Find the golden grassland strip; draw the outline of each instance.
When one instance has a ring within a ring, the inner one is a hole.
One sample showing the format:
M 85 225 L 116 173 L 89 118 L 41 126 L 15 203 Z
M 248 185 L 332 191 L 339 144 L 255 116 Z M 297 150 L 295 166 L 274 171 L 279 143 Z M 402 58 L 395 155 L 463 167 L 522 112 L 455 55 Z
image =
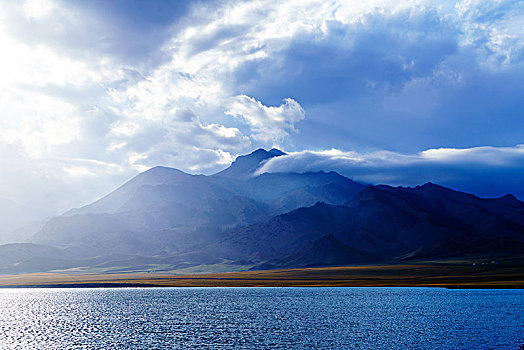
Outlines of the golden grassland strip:
M 38 273 L 0 276 L 0 286 L 11 287 L 35 286 L 42 287 L 72 287 L 149 286 L 196 287 L 265 287 L 306 286 L 339 286 L 372 287 L 381 286 L 404 287 L 416 286 L 424 287 L 467 288 L 524 288 L 524 269 L 518 266 L 498 267 L 476 267 L 464 265 L 422 264 L 404 264 L 402 265 L 380 265 L 290 269 L 187 275 L 179 275 L 156 273 L 81 274 L 49 273 Z

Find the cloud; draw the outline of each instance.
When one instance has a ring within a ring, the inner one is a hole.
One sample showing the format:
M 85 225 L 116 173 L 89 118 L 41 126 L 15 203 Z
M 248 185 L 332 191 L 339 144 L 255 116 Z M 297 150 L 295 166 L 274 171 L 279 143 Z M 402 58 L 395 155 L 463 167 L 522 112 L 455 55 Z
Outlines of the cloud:
M 436 154 L 418 154 L 419 149 L 470 149 L 475 145 L 511 146 L 522 142 L 522 89 L 515 89 L 524 78 L 523 9 L 520 1 L 462 1 L 458 3 L 425 0 L 420 2 L 375 0 L 371 1 L 198 1 L 157 2 L 29 0 L 0 3 L 0 48 L 0 158 L 11 165 L 2 178 L 0 194 L 15 197 L 22 183 L 32 190 L 18 196 L 64 210 L 96 198 L 139 171 L 155 165 L 171 166 L 192 172 L 212 173 L 227 165 L 236 156 L 256 148 L 278 146 L 288 149 L 354 149 L 360 158 L 366 150 L 391 150 L 372 154 L 403 162 L 414 157 L 424 164 L 441 164 L 434 160 L 419 160 Z M 414 182 L 417 174 L 413 172 L 404 179 Z M 46 201 L 51 190 L 53 200 Z
M 226 114 L 245 119 L 253 132 L 253 139 L 267 142 L 271 142 L 275 145 L 279 144 L 292 132 L 296 133 L 295 124 L 305 118 L 305 112 L 298 102 L 290 98 L 285 99 L 283 103 L 278 107 L 272 106 L 266 106 L 255 99 L 245 95 L 235 97 Z
M 438 162 L 454 164 L 476 164 L 487 167 L 513 167 L 521 161 L 524 156 L 524 145 L 518 145 L 514 147 L 492 147 L 488 146 L 465 149 L 444 148 L 424 150 L 420 154 L 421 159 L 433 162 Z
M 27 203 L 30 207 L 41 208 L 50 213 L 57 214 L 72 207 L 87 203 L 113 190 L 118 186 L 122 184 L 122 180 L 129 178 L 135 174 L 135 170 L 117 163 L 105 162 L 94 159 L 55 157 L 40 158 L 33 161 L 25 161 L 24 151 L 15 144 L 0 144 L 0 152 L 3 156 L 0 160 L 0 181 L 3 185 L 2 192 L 5 197 L 12 198 L 17 198 L 20 202 Z
M 322 7 L 310 2 L 287 2 L 256 19 L 258 35 L 252 35 L 262 41 L 256 46 L 265 54 L 265 58 L 243 62 L 235 72 L 236 81 L 243 93 L 274 105 L 286 94 L 297 100 L 307 112 L 307 117 L 300 125 L 300 137 L 293 140 L 297 149 L 309 148 L 313 141 L 316 148 L 370 148 L 414 152 L 420 149 L 447 146 L 464 148 L 482 144 L 510 145 L 522 142 L 524 125 L 521 121 L 522 94 L 514 87 L 524 78 L 522 28 L 523 11 L 519 1 L 464 1 L 457 4 L 427 1 L 417 3 L 372 1 L 362 5 L 348 1 L 324 3 Z M 285 35 L 270 37 L 264 29 L 266 23 L 286 25 Z M 287 40 L 282 37 L 293 32 Z
M 5 164 L 9 163 L 10 171 L 4 171 L 0 193 L 23 202 L 61 210 L 88 202 L 111 190 L 137 172 L 158 164 L 169 165 L 188 171 L 214 171 L 233 159 L 232 152 L 243 152 L 251 148 L 251 138 L 240 130 L 236 122 L 226 125 L 222 116 L 216 120 L 215 115 L 223 116 L 229 95 L 221 92 L 223 85 L 217 77 L 205 72 L 193 75 L 172 66 L 179 54 L 161 49 L 161 44 L 177 33 L 171 18 L 160 28 L 151 20 L 147 26 L 150 31 L 129 37 L 135 31 L 135 23 L 129 23 L 127 28 L 118 28 L 124 19 L 109 18 L 97 8 L 69 2 L 32 0 L 25 2 L 0 4 L 0 44 L 4 53 L 0 59 L 0 150 Z M 156 43 L 138 47 L 127 46 L 143 39 L 154 33 Z M 99 167 L 96 162 L 114 165 L 110 167 Z M 73 183 L 81 184 L 80 179 L 87 183 L 71 189 Z M 85 159 L 85 164 L 78 165 L 76 159 Z M 102 186 L 93 185 L 93 181 L 103 181 Z M 22 182 L 28 191 L 19 190 Z M 145 55 L 140 52 L 152 50 Z
M 411 186 L 431 182 L 437 183 L 482 196 L 500 196 L 510 192 L 524 200 L 524 186 L 521 180 L 524 175 L 524 144 L 511 147 L 478 147 L 463 149 L 448 148 L 430 149 L 418 153 L 408 154 L 386 151 L 379 151 L 364 153 L 350 151 L 346 152 L 335 149 L 320 151 L 311 151 L 291 152 L 284 156 L 272 158 L 264 164 L 258 173 L 275 172 L 336 171 L 355 180 L 366 183 Z
M 482 57 L 481 64 L 485 65 L 493 69 L 497 69 L 524 61 L 524 38 L 523 40 L 524 29 L 520 24 L 524 19 L 524 12 L 521 4 L 518 0 L 504 1 L 477 1 L 465 1 L 459 2 L 456 6 L 456 12 L 459 18 L 463 23 L 463 39 L 462 44 L 465 46 L 470 46 L 476 50 L 478 55 Z

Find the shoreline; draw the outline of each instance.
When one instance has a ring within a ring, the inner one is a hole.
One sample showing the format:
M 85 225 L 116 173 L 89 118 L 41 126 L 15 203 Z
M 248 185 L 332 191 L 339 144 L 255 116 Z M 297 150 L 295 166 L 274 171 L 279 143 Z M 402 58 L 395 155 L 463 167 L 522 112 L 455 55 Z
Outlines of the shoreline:
M 430 287 L 454 289 L 524 289 L 524 268 L 517 265 L 481 267 L 447 262 L 429 263 L 390 265 L 376 265 L 287 269 L 180 275 L 165 273 L 145 273 L 141 272 L 131 273 L 99 274 L 49 273 L 30 273 L 14 275 L 0 275 L 0 288 L 99 288 L 122 287 L 315 287 Z

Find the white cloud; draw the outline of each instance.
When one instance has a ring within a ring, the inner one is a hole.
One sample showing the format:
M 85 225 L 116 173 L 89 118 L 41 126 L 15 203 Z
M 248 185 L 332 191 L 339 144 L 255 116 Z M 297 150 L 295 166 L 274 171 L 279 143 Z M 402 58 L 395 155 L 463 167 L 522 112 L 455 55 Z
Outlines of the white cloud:
M 298 102 L 290 98 L 285 99 L 280 106 L 265 106 L 259 101 L 246 95 L 242 95 L 236 97 L 230 105 L 226 114 L 245 119 L 253 132 L 253 139 L 260 140 L 266 142 L 271 142 L 275 145 L 279 145 L 290 132 L 297 132 L 294 125 L 305 118 L 305 112 Z
M 524 145 L 518 145 L 514 147 L 496 147 L 488 146 L 463 149 L 447 148 L 431 149 L 423 151 L 419 154 L 421 159 L 434 162 L 469 164 L 473 163 L 482 165 L 488 167 L 497 167 L 514 166 L 524 158 Z
M 461 149 L 451 148 L 428 149 L 421 152 L 410 154 L 385 151 L 378 151 L 366 153 L 333 149 L 321 151 L 311 151 L 291 152 L 284 156 L 271 158 L 258 170 L 257 174 L 268 172 L 336 171 L 357 181 L 376 184 L 405 185 L 418 185 L 429 181 L 451 186 L 456 186 L 474 193 L 491 196 L 504 194 L 510 191 L 524 199 L 524 184 L 520 181 L 524 173 L 524 145 L 517 145 L 513 147 L 477 147 Z
M 36 158 L 47 152 L 54 146 L 69 143 L 79 137 L 80 131 L 80 123 L 78 118 L 74 115 L 76 108 L 70 104 L 53 97 L 37 94 L 31 97 L 22 93 L 18 94 L 14 91 L 6 91 L 0 98 L 0 120 L 0 141 L 10 144 L 19 144 L 30 158 Z
M 475 164 L 486 168 L 493 167 L 498 168 L 502 166 L 519 167 L 523 165 L 524 155 L 524 145 L 517 145 L 513 147 L 493 147 L 489 146 L 468 148 L 463 149 L 449 148 L 428 149 L 415 154 L 408 154 L 386 151 L 379 151 L 364 153 L 334 149 L 319 151 L 311 151 L 289 152 L 287 155 L 270 159 L 258 170 L 258 174 L 269 172 L 299 172 L 343 169 L 343 173 L 350 173 L 353 168 L 358 173 L 362 171 L 372 172 L 378 169 L 389 169 L 396 167 L 430 165 L 453 165 L 458 164 L 465 167 Z
M 140 129 L 140 125 L 136 123 L 130 122 L 116 121 L 113 125 L 111 129 L 112 133 L 117 136 L 121 136 L 132 137 L 138 133 Z M 124 144 L 126 143 L 122 143 L 120 144 Z
M 457 20 L 461 22 L 461 27 L 463 32 L 462 45 L 472 47 L 483 59 L 479 60 L 482 64 L 494 69 L 503 68 L 513 63 L 517 63 L 524 59 L 523 53 L 524 47 L 524 26 L 521 25 L 524 21 L 524 10 L 520 1 L 493 1 L 471 0 L 464 0 L 456 4 L 456 8 Z
M 26 0 L 23 5 L 23 9 L 25 14 L 28 18 L 35 19 L 39 18 L 44 17 L 49 14 L 52 10 L 54 6 L 54 2 L 49 0 Z

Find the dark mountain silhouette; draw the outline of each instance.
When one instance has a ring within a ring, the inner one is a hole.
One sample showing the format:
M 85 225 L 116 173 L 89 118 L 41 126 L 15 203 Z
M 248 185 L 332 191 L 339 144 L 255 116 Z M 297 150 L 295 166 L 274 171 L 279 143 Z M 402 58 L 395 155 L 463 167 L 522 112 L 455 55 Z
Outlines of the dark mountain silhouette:
M 266 160 L 284 154 L 276 149 L 269 151 L 259 150 L 239 158 L 228 168 L 212 176 L 191 175 L 172 168 L 155 167 L 137 176 L 113 192 L 90 205 L 70 211 L 49 221 L 41 230 L 22 245 L 0 245 L 0 272 L 31 272 L 73 268 L 84 271 L 127 271 L 172 270 L 196 266 L 211 272 L 214 265 L 248 269 L 329 266 L 425 259 L 508 256 L 521 256 L 524 251 L 524 203 L 510 195 L 495 199 L 484 199 L 430 183 L 412 188 L 362 185 L 334 172 L 284 173 L 254 174 Z
M 276 217 L 266 222 L 245 227 L 228 233 L 219 245 L 228 249 L 225 253 L 241 250 L 256 265 L 279 267 L 310 266 L 314 255 L 310 243 L 323 239 L 327 234 L 349 253 L 345 256 L 345 264 L 359 263 L 373 256 L 376 261 L 395 261 L 419 258 L 444 258 L 474 256 L 518 255 L 524 253 L 524 203 L 517 200 L 509 203 L 503 199 L 484 199 L 431 184 L 413 188 L 395 188 L 386 186 L 370 187 L 363 190 L 345 205 L 330 205 L 320 202 L 311 207 L 298 209 Z M 322 259 L 340 260 L 335 249 L 331 249 L 331 256 L 319 257 L 317 265 L 323 265 Z M 323 251 L 317 247 L 316 255 Z M 351 255 L 347 249 L 354 249 Z
M 308 267 L 341 266 L 355 264 L 372 263 L 383 260 L 383 258 L 372 253 L 364 251 L 349 246 L 338 240 L 332 233 L 319 238 L 314 241 L 307 244 L 302 249 L 298 249 L 294 252 L 282 258 L 276 258 L 262 264 L 256 266 L 256 269 L 269 269 L 281 267 L 291 268 Z

